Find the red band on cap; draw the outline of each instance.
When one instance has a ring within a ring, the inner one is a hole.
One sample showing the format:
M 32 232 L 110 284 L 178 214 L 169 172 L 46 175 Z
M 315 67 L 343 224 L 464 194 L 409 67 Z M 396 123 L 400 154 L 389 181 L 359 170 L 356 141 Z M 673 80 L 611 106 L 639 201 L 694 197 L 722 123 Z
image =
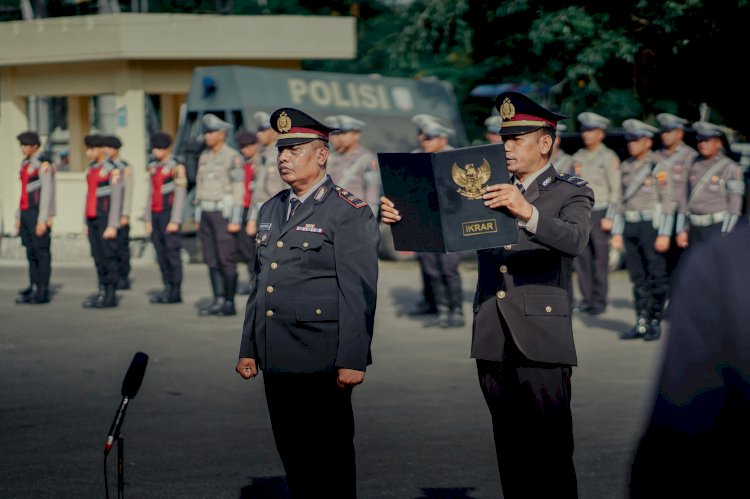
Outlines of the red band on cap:
M 315 134 L 325 138 L 329 135 L 318 130 L 300 127 L 293 127 L 284 134 L 297 134 L 301 133 L 306 134 Z
M 539 122 L 539 121 L 543 122 L 547 124 L 553 128 L 556 128 L 556 122 L 551 121 L 537 116 L 522 114 L 516 114 L 507 122 L 526 121 L 535 121 Z M 507 123 L 503 123 L 504 126 Z

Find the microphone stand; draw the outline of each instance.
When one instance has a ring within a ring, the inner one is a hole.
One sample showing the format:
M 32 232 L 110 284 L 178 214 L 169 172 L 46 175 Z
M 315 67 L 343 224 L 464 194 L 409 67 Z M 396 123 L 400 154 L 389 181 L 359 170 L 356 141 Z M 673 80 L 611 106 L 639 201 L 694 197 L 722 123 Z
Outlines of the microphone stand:
M 117 466 L 118 482 L 117 486 L 118 492 L 118 499 L 124 499 L 124 471 L 123 448 L 123 444 L 124 440 L 122 434 L 119 434 L 117 444 L 118 442 L 118 455 Z

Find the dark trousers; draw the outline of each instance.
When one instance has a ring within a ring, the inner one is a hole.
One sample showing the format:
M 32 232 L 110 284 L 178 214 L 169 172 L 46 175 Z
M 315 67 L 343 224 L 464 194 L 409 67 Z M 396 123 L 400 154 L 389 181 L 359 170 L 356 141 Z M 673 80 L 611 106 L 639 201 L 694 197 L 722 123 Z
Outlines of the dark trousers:
M 641 318 L 661 320 L 668 289 L 667 262 L 665 254 L 659 253 L 653 248 L 657 235 L 657 231 L 650 222 L 643 222 L 625 223 L 623 234 L 623 238 L 625 249 L 625 262 L 633 288 L 636 316 Z
M 688 240 L 689 244 L 688 249 L 693 249 L 696 247 L 721 235 L 721 230 L 723 222 L 701 227 L 699 226 L 691 226 L 688 233 Z
M 228 220 L 224 218 L 221 211 L 202 212 L 200 226 L 200 236 L 204 260 L 210 269 L 219 271 L 228 279 L 237 274 L 237 238 L 227 230 Z
M 237 244 L 239 260 L 245 263 L 249 266 L 251 272 L 253 271 L 255 259 L 255 245 L 254 238 L 248 235 L 245 229 L 245 225 L 243 223 L 243 227 L 237 235 Z M 242 220 L 247 220 L 247 216 L 248 208 L 244 208 L 243 211 Z
M 602 230 L 600 224 L 606 213 L 605 209 L 592 212 L 591 218 L 592 222 L 592 228 L 589 241 L 583 252 L 576 257 L 573 264 L 577 277 L 582 300 L 586 304 L 593 308 L 606 308 L 608 292 L 609 256 L 609 233 Z
M 116 253 L 118 272 L 118 276 L 120 280 L 127 280 L 129 277 L 131 269 L 130 259 L 131 259 L 129 231 L 130 233 L 130 224 L 118 228 L 116 242 L 117 240 Z
M 179 231 L 176 233 L 168 233 L 166 229 L 171 217 L 171 209 L 160 213 L 152 212 L 152 230 L 151 237 L 154 247 L 163 282 L 166 286 L 169 284 L 179 286 L 182 281 L 182 266 L 180 255 L 182 240 L 182 235 Z
M 480 386 L 491 415 L 496 452 L 503 493 L 505 499 L 550 498 L 577 498 L 577 481 L 573 458 L 574 446 L 571 409 L 570 409 L 572 367 L 528 361 L 519 353 L 507 334 L 505 360 L 501 362 L 476 360 Z
M 108 216 L 101 216 L 91 219 L 87 219 L 88 237 L 91 249 L 91 254 L 94 259 L 97 272 L 98 285 L 116 285 L 119 276 L 118 272 L 117 249 L 117 239 L 106 240 L 102 237 L 107 226 Z
M 430 287 L 431 295 L 439 314 L 442 308 L 446 307 L 452 311 L 460 310 L 462 306 L 461 283 L 461 279 L 459 270 L 460 254 L 456 253 L 419 253 L 418 257 L 421 263 L 423 273 Z M 451 290 L 456 290 L 451 295 Z
M 51 268 L 51 250 L 50 252 L 51 240 L 50 229 L 49 227 L 43 236 L 36 236 L 36 227 L 38 215 L 38 208 L 30 208 L 20 212 L 20 235 L 22 244 L 26 250 L 26 254 L 29 266 L 28 270 L 29 274 L 29 283 L 33 285 L 48 287 L 50 278 Z
M 356 497 L 356 469 L 354 443 L 354 421 L 351 401 L 352 387 L 339 388 L 336 383 L 337 373 L 312 373 L 308 374 L 270 373 L 264 372 L 263 376 L 266 396 L 275 442 L 287 475 L 287 481 L 292 498 L 326 498 L 351 499 Z

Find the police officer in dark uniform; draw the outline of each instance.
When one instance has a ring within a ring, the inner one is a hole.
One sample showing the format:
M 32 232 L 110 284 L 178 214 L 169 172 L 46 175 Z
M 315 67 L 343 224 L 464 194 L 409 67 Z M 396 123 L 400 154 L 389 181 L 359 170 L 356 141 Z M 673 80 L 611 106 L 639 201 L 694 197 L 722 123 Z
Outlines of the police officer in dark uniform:
M 234 300 L 237 287 L 237 242 L 236 235 L 242 228 L 242 207 L 244 196 L 244 171 L 240 154 L 226 143 L 227 132 L 232 126 L 212 114 L 206 114 L 203 118 L 204 136 L 206 148 L 199 157 L 196 179 L 196 213 L 204 259 L 208 265 L 213 294 L 213 300 L 210 305 L 199 310 L 199 315 L 206 316 L 210 315 L 225 316 L 237 315 Z
M 87 191 L 85 206 L 85 224 L 84 231 L 88 236 L 92 256 L 95 262 L 100 292 L 83 303 L 84 308 L 109 308 L 118 306 L 115 290 L 119 276 L 117 254 L 117 233 L 120 223 L 122 193 L 121 172 L 107 158 L 103 136 L 94 134 L 85 136 L 86 154 L 90 162 L 86 173 Z
M 379 230 L 376 219 L 366 203 L 333 183 L 325 169 L 329 153 L 328 140 L 331 129 L 298 109 L 282 108 L 272 113 L 271 122 L 278 135 L 278 168 L 282 179 L 292 188 L 281 191 L 262 206 L 258 220 L 256 277 L 247 304 L 237 371 L 245 379 L 253 377 L 262 369 L 266 396 L 275 441 L 286 472 L 292 498 L 356 498 L 356 475 L 354 445 L 354 420 L 351 402 L 352 387 L 363 382 L 366 368 L 371 362 L 370 347 L 373 331 L 377 291 Z
M 120 176 L 122 184 L 122 204 L 117 239 L 118 280 L 117 285 L 117 290 L 125 290 L 130 289 L 131 256 L 130 245 L 130 217 L 132 204 L 133 186 L 133 168 L 127 161 L 120 157 L 120 151 L 122 143 L 118 136 L 108 135 L 103 137 L 105 146 L 106 156 L 113 165 L 120 170 Z
M 586 247 L 591 229 L 591 212 L 594 201 L 594 194 L 582 179 L 556 173 L 550 161 L 556 123 L 564 117 L 543 108 L 524 95 L 514 92 L 504 92 L 497 97 L 497 107 L 503 120 L 501 131 L 509 172 L 513 175 L 512 182 L 490 185 L 483 197 L 486 206 L 496 209 L 506 208 L 517 220 L 518 244 L 478 251 L 478 280 L 474 303 L 474 319 L 471 355 L 476 359 L 480 385 L 491 415 L 504 498 L 577 498 L 577 481 L 573 458 L 573 436 L 571 406 L 571 367 L 577 364 L 571 316 L 572 306 L 568 291 L 572 273 L 572 259 Z M 383 221 L 395 224 L 401 217 L 391 201 L 381 198 Z
M 26 131 L 16 136 L 24 156 L 20 167 L 21 195 L 16 220 L 16 230 L 26 251 L 29 268 L 29 287 L 20 290 L 15 302 L 19 304 L 41 304 L 50 302 L 49 284 L 51 269 L 50 237 L 52 217 L 54 213 L 54 165 L 49 157 L 40 151 L 40 139 L 35 131 Z
M 661 322 L 668 291 L 667 266 L 665 252 L 669 249 L 671 235 L 673 231 L 674 209 L 670 175 L 665 166 L 652 151 L 653 137 L 660 132 L 657 128 L 635 119 L 628 119 L 623 122 L 630 157 L 621 163 L 622 195 L 614 220 L 612 234 L 612 247 L 625 250 L 625 261 L 632 284 L 636 316 L 636 322 L 633 328 L 620 334 L 620 339 L 632 339 L 657 340 L 661 335 Z
M 164 288 L 162 292 L 149 298 L 151 303 L 164 304 L 181 303 L 181 286 L 183 275 L 180 254 L 182 243 L 181 225 L 183 220 L 187 183 L 186 168 L 171 155 L 172 136 L 163 132 L 158 132 L 150 138 L 153 160 L 147 165 L 150 179 L 144 220 L 146 224 L 146 232 L 150 234 L 155 250 Z
M 242 216 L 242 228 L 237 234 L 238 258 L 248 266 L 248 284 L 239 288 L 237 293 L 245 295 L 249 294 L 250 284 L 254 276 L 255 251 L 254 236 L 257 231 L 257 224 L 250 224 L 250 216 L 253 194 L 253 184 L 256 170 L 254 161 L 258 153 L 257 134 L 244 130 L 236 133 L 235 140 L 243 157 L 244 183 L 244 192 Z

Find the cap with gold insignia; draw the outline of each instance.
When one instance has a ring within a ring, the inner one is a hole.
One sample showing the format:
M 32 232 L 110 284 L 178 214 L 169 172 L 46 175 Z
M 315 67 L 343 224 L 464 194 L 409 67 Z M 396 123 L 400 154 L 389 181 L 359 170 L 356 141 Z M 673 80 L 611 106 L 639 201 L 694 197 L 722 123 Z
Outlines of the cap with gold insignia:
M 107 135 L 102 137 L 103 141 L 104 147 L 107 147 L 115 149 L 119 149 L 122 147 L 122 143 L 120 139 L 116 136 L 112 135 Z
M 320 122 L 311 116 L 295 108 L 281 108 L 272 113 L 270 119 L 272 128 L 278 133 L 276 147 L 286 147 L 305 143 L 315 140 L 321 140 L 327 142 L 330 133 L 337 129 Z
M 640 120 L 634 119 L 627 119 L 621 124 L 625 132 L 625 141 L 637 140 L 641 138 L 652 138 L 659 133 L 659 129 Z
M 525 95 L 517 92 L 510 91 L 499 94 L 496 99 L 495 106 L 502 120 L 502 126 L 500 132 L 500 136 L 525 134 L 546 127 L 555 130 L 558 121 L 567 117 L 548 110 Z
M 361 131 L 365 124 L 366 123 L 362 121 L 347 115 L 338 115 L 336 116 L 330 116 L 324 119 L 324 123 L 328 126 L 337 130 L 331 132 L 331 134 L 335 134 L 353 131 Z
M 579 114 L 577 118 L 581 125 L 582 131 L 597 129 L 606 130 L 610 124 L 610 120 L 600 115 L 590 111 L 586 111 Z
M 662 132 L 667 132 L 676 129 L 684 129 L 688 123 L 688 120 L 669 113 L 660 113 L 656 115 L 656 119 L 660 127 Z
M 172 142 L 172 137 L 168 133 L 162 132 L 157 132 L 151 136 L 150 140 L 151 144 L 151 148 L 162 149 L 168 149 Z
M 487 129 L 487 132 L 496 134 L 500 134 L 500 131 L 502 127 L 502 118 L 498 115 L 493 115 L 484 120 L 484 124 Z
M 265 130 L 271 128 L 270 114 L 264 111 L 259 111 L 253 114 L 253 118 L 258 127 L 259 130 Z
M 698 121 L 693 124 L 692 127 L 695 131 L 697 140 L 718 137 L 722 137 L 723 131 L 721 127 L 715 124 L 703 121 Z
M 26 131 L 17 135 L 17 139 L 21 145 L 26 146 L 40 146 L 40 141 L 39 136 L 37 132 L 31 131 Z
M 225 131 L 231 128 L 230 124 L 222 120 L 215 115 L 210 113 L 203 115 L 202 122 L 204 133 L 219 131 Z
M 84 137 L 84 143 L 87 148 L 104 147 L 104 141 L 102 136 L 98 134 L 89 134 Z
M 239 147 L 244 147 L 250 145 L 257 144 L 257 138 L 256 134 L 249 131 L 244 130 L 239 132 L 235 136 L 235 141 Z

